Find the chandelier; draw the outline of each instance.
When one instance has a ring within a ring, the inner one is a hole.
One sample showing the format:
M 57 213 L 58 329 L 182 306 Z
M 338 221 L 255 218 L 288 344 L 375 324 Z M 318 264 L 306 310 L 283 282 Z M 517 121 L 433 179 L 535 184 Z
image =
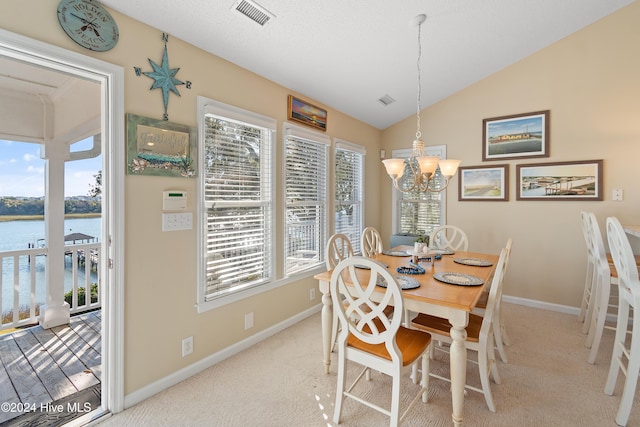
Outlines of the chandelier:
M 436 156 L 428 156 L 425 147 L 425 143 L 421 136 L 420 115 L 421 89 L 420 62 L 421 58 L 421 26 L 426 19 L 426 14 L 421 14 L 412 19 L 412 25 L 418 27 L 417 85 L 417 125 L 416 138 L 413 142 L 412 153 L 408 159 L 389 159 L 383 160 L 387 173 L 391 178 L 396 189 L 402 192 L 428 192 L 432 191 L 436 192 L 443 191 L 448 185 L 449 179 L 455 175 L 461 161 L 452 159 L 442 160 Z M 433 184 L 435 174 L 439 165 L 441 175 L 444 179 L 444 184 L 437 186 Z M 407 166 L 413 176 L 408 177 L 409 183 L 402 185 L 401 179 L 405 172 Z

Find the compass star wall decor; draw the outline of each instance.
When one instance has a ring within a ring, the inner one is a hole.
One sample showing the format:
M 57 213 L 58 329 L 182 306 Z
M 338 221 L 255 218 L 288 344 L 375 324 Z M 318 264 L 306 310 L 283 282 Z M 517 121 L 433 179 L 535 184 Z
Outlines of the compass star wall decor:
M 164 110 L 163 120 L 168 120 L 168 104 L 171 91 L 178 96 L 181 96 L 177 86 L 184 85 L 187 89 L 191 89 L 191 81 L 182 81 L 176 78 L 176 75 L 181 68 L 171 68 L 169 65 L 167 46 L 169 36 L 164 32 L 161 37 L 164 42 L 164 49 L 160 65 L 148 58 L 148 61 L 153 71 L 143 72 L 140 67 L 133 67 L 137 76 L 144 75 L 154 80 L 150 90 L 158 89 L 162 90 Z

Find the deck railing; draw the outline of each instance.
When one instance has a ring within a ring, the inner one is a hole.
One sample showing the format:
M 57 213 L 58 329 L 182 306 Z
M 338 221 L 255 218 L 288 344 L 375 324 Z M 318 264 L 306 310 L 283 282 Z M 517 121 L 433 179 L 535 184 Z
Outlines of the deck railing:
M 46 247 L 0 252 L 0 306 L 2 310 L 0 318 L 0 330 L 10 329 L 37 323 L 39 314 L 39 306 L 46 303 L 46 282 L 50 280 L 47 275 L 45 258 L 50 250 Z M 70 312 L 73 314 L 101 308 L 100 293 L 99 263 L 100 259 L 100 242 L 74 245 L 65 245 L 65 281 L 58 286 L 65 286 L 65 295 L 71 290 Z M 10 309 L 4 308 L 7 300 L 12 301 Z M 96 284 L 93 289 L 98 292 L 92 292 L 92 284 Z M 97 295 L 96 299 L 92 301 L 92 295 Z M 84 275 L 79 274 L 84 271 Z

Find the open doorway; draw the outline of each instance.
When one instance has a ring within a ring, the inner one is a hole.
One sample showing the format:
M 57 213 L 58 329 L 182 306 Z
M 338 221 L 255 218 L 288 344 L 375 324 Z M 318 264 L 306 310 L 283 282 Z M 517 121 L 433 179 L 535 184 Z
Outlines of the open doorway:
M 100 331 L 96 345 L 101 348 L 100 367 L 100 405 L 87 411 L 88 406 L 75 404 L 64 408 L 76 408 L 80 417 L 79 422 L 88 422 L 109 412 L 120 412 L 123 408 L 123 314 L 124 212 L 123 208 L 124 148 L 121 139 L 124 134 L 123 81 L 123 68 L 105 62 L 20 36 L 0 29 L 0 61 L 9 61 L 13 67 L 24 67 L 23 71 L 12 77 L 0 72 L 0 100 L 11 92 L 3 85 L 10 81 L 15 82 L 14 93 L 18 87 L 32 86 L 39 71 L 67 81 L 81 81 L 97 87 L 95 101 L 98 114 L 95 119 L 84 120 L 81 126 L 69 125 L 69 131 L 66 137 L 70 145 L 90 137 L 93 143 L 92 148 L 69 150 L 69 157 L 95 158 L 95 153 L 88 153 L 97 149 L 101 159 L 100 179 L 101 189 L 101 213 L 99 239 L 100 267 L 96 273 L 102 286 L 100 292 L 101 314 L 93 319 Z M 45 123 L 43 135 L 29 135 L 27 130 L 16 125 L 9 131 L 3 131 L 0 121 L 0 139 L 7 140 L 15 139 L 37 144 L 49 137 L 46 132 L 53 123 Z M 44 110 L 54 108 L 55 100 L 40 95 Z M 64 190 L 47 202 L 64 204 Z M 56 255 L 64 259 L 66 247 L 55 247 Z M 72 124 L 75 116 L 82 116 L 82 111 L 63 118 Z M 12 111 L 15 121 L 23 111 L 15 107 Z M 76 108 L 88 100 L 78 98 Z M 23 401 L 15 408 L 36 402 Z M 27 135 L 17 136 L 16 130 Z M 74 296 L 77 304 L 77 288 Z M 90 254 L 87 246 L 85 254 Z M 52 178 L 48 177 L 49 185 Z

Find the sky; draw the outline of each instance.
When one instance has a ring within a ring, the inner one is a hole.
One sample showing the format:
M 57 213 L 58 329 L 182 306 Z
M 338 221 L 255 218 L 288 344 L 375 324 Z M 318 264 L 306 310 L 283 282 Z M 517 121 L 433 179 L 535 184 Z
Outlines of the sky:
M 44 196 L 45 178 L 45 161 L 40 158 L 40 144 L 16 142 L 0 139 L 0 197 L 11 196 L 40 197 Z M 102 167 L 102 155 L 96 158 L 76 161 L 70 161 L 65 164 L 65 197 L 76 196 L 87 196 L 90 189 L 90 185 L 95 183 L 95 176 Z M 92 147 L 92 137 L 72 145 L 72 151 L 82 151 Z

